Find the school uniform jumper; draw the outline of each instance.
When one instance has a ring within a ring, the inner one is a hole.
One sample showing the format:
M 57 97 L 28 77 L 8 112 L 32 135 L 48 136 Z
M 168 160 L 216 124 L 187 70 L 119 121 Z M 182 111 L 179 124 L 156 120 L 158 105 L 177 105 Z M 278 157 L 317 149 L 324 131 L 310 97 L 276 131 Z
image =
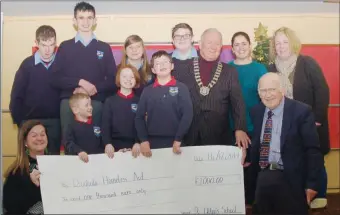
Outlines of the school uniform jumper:
M 104 146 L 108 144 L 112 144 L 116 151 L 125 148 L 132 148 L 135 143 L 139 142 L 137 136 L 135 125 L 135 117 L 138 105 L 139 98 L 132 93 L 126 96 L 125 97 L 119 90 L 117 94 L 106 99 L 103 109 L 102 122 L 102 138 Z
M 178 141 L 182 142 L 183 138 L 186 134 L 191 124 L 193 115 L 193 109 L 189 91 L 187 87 L 182 83 L 172 78 L 171 81 L 164 85 L 160 85 L 156 79 L 154 84 L 145 88 L 139 102 L 135 120 L 138 138 L 142 141 L 140 142 L 149 141 L 151 149 L 164 148 L 172 147 L 174 141 Z
M 86 122 L 80 122 L 76 120 L 68 127 L 66 138 L 66 144 L 65 142 L 66 147 L 65 154 L 73 155 L 77 155 L 83 151 L 89 154 L 97 154 L 104 153 L 104 148 L 102 144 L 101 137 L 101 129 L 99 125 L 92 123 L 92 118 L 88 118 L 90 119 Z
M 116 92 L 115 80 L 116 66 L 110 45 L 99 40 L 94 36 L 88 44 L 85 44 L 81 37 L 78 35 L 74 38 L 61 43 L 56 56 L 57 69 L 55 73 L 54 82 L 53 82 L 55 86 L 61 89 L 61 124 L 63 133 L 65 134 L 68 125 L 74 120 L 72 111 L 70 109 L 68 100 L 73 94 L 73 92 L 78 86 L 80 79 L 86 80 L 95 85 L 98 92 L 91 97 L 93 109 L 93 121 L 97 124 L 101 125 L 101 120 L 102 104 L 108 96 Z
M 14 123 L 20 127 L 25 120 L 39 119 L 47 130 L 48 140 L 49 144 L 47 149 L 53 154 L 59 154 L 61 141 L 60 136 L 60 90 L 54 87 L 49 83 L 53 79 L 52 75 L 56 68 L 56 65 L 53 57 L 51 61 L 47 63 L 42 61 L 39 52 L 37 52 L 24 60 L 16 73 L 11 92 L 11 98 L 9 106 Z

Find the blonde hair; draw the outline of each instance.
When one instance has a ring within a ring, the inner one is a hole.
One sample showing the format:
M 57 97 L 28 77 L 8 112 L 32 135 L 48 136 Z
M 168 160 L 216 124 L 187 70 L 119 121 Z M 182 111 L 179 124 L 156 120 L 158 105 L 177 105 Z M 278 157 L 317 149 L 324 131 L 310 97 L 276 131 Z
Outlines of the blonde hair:
M 26 152 L 26 143 L 27 137 L 29 133 L 35 126 L 40 125 L 44 127 L 45 128 L 40 121 L 36 120 L 28 120 L 21 126 L 19 131 L 18 134 L 18 139 L 17 143 L 18 143 L 16 159 L 15 160 L 9 167 L 5 173 L 4 176 L 6 178 L 11 174 L 15 174 L 18 170 L 23 176 L 24 172 L 29 175 L 29 160 L 28 156 L 29 156 Z
M 275 60 L 275 59 L 277 55 L 275 45 L 275 37 L 280 33 L 284 34 L 288 39 L 289 41 L 290 48 L 292 52 L 293 53 L 297 55 L 300 53 L 301 48 L 301 44 L 300 40 L 297 36 L 295 32 L 291 29 L 286 27 L 281 27 L 275 31 L 271 39 L 270 40 L 270 50 L 269 56 L 271 60 Z
M 141 71 L 141 81 L 143 84 L 147 83 L 149 75 L 151 75 L 151 71 L 149 63 L 147 57 L 147 55 L 145 47 L 144 42 L 140 36 L 136 35 L 129 35 L 131 36 L 127 37 L 124 43 L 123 56 L 123 57 L 119 66 L 125 67 L 127 64 L 128 57 L 126 53 L 126 50 L 129 45 L 136 43 L 141 42 L 142 46 L 144 51 L 143 52 L 142 59 L 143 57 L 143 65 Z
M 90 99 L 90 96 L 86 95 L 88 94 L 80 93 L 75 93 L 77 94 L 73 94 L 70 98 L 69 101 L 69 105 L 71 109 L 72 109 L 72 108 L 77 106 L 79 101 L 83 99 Z

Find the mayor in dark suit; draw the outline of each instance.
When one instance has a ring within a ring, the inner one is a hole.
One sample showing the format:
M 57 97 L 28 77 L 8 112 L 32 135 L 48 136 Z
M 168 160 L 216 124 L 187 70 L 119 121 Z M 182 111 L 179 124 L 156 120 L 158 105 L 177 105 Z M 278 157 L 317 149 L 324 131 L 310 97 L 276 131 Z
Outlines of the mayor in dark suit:
M 252 175 L 256 184 L 254 214 L 308 214 L 308 206 L 317 193 L 320 182 L 320 174 L 323 164 L 323 157 L 320 148 L 319 140 L 313 112 L 309 106 L 298 101 L 285 97 L 283 91 L 279 76 L 273 72 L 263 75 L 259 82 L 258 90 L 262 103 L 254 107 L 251 112 L 251 116 L 254 127 L 254 131 L 252 140 L 251 159 L 251 165 Z

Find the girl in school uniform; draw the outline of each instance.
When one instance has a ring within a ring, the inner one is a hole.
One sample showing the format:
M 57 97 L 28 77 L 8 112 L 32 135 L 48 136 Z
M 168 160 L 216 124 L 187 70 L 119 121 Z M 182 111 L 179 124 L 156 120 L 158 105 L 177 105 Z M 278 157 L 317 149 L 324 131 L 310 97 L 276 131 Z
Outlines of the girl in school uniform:
M 134 91 L 140 84 L 140 77 L 139 73 L 135 67 L 131 65 L 126 65 L 124 66 L 120 66 L 116 76 L 116 85 L 120 88 L 116 94 L 106 99 L 103 110 L 102 125 L 102 140 L 105 147 L 105 152 L 111 159 L 113 156 L 115 151 L 120 151 L 124 152 L 132 150 L 132 154 L 136 157 L 139 153 L 139 146 L 136 133 L 134 120 L 138 105 L 139 97 L 135 95 Z
M 151 149 L 164 148 L 173 148 L 173 153 L 180 153 L 180 148 L 183 138 L 186 134 L 191 124 L 193 116 L 193 110 L 192 103 L 189 91 L 185 84 L 181 83 L 171 76 L 171 72 L 174 67 L 171 56 L 165 51 L 159 51 L 154 53 L 151 60 L 152 71 L 157 77 L 154 83 L 146 87 L 142 93 L 138 108 L 136 115 L 135 121 L 138 137 L 141 142 L 141 152 L 144 156 L 149 157 L 151 156 Z
M 153 73 L 151 71 L 147 57 L 146 51 L 143 40 L 137 35 L 131 35 L 125 40 L 123 52 L 123 57 L 121 62 L 118 66 L 118 68 L 122 66 L 123 67 L 129 64 L 136 68 L 138 70 L 140 78 L 140 84 L 139 88 L 134 89 L 134 91 L 136 96 L 140 96 L 145 86 L 147 86 L 152 83 L 153 83 L 155 77 Z

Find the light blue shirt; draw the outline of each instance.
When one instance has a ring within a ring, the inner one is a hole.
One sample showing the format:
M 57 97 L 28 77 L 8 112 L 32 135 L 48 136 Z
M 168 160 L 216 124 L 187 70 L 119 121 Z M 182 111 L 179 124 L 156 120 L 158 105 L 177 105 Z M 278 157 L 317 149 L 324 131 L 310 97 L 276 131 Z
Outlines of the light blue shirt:
M 172 58 L 175 58 L 181 60 L 185 60 L 190 59 L 196 57 L 198 57 L 197 50 L 193 47 L 192 47 L 189 53 L 187 54 L 189 55 L 183 56 L 181 55 L 177 49 L 174 50 L 172 54 Z
M 91 40 L 88 41 L 88 43 L 85 43 L 85 42 L 82 37 L 81 37 L 79 33 L 77 33 L 77 35 L 75 37 L 75 42 L 76 44 L 79 40 L 85 47 L 94 39 L 98 40 L 97 39 L 96 37 L 93 33 L 92 36 Z
M 282 162 L 280 149 L 281 147 L 280 140 L 282 128 L 283 115 L 284 109 L 284 97 L 279 105 L 279 106 L 272 110 L 273 114 L 272 119 L 272 134 L 271 138 L 269 156 L 268 160 L 270 164 L 278 164 L 283 166 L 283 162 Z M 262 126 L 261 137 L 261 143 L 263 139 L 263 134 L 265 126 L 266 121 L 268 117 L 268 112 L 271 110 L 268 108 L 266 108 Z
M 42 62 L 41 56 L 39 52 L 40 51 L 36 51 L 34 55 L 35 63 L 35 65 L 38 65 L 40 63 L 44 65 L 47 70 L 52 64 L 55 58 L 55 52 L 52 56 L 51 61 L 47 63 L 43 61 Z
M 141 63 L 138 67 L 138 68 L 135 69 L 139 70 L 143 67 L 144 63 L 143 59 Z M 129 64 L 128 59 L 126 59 L 126 64 Z

